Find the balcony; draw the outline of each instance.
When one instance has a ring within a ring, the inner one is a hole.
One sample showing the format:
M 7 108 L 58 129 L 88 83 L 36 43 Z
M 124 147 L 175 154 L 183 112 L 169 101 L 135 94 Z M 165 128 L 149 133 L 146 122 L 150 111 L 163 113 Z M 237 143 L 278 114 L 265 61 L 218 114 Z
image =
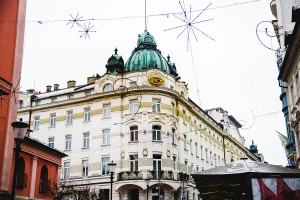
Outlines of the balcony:
M 118 181 L 133 180 L 153 179 L 169 180 L 180 181 L 186 181 L 189 179 L 190 175 L 182 172 L 174 172 L 171 170 L 166 171 L 162 170 L 161 172 L 157 172 L 153 170 L 144 170 L 142 171 L 133 171 L 135 172 L 127 171 L 123 172 L 123 171 L 117 174 L 117 179 Z

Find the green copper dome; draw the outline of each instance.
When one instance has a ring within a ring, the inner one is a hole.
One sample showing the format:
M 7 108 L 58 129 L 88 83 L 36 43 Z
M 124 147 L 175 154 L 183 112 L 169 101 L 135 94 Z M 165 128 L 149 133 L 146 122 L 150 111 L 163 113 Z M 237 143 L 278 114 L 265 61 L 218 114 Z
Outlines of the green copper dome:
M 106 63 L 107 72 L 105 73 L 112 74 L 119 74 L 123 73 L 124 69 L 124 62 L 122 56 L 119 56 L 117 53 L 117 47 L 115 50 L 115 54 L 111 56 L 108 60 L 107 65 Z
M 143 69 L 146 68 L 150 69 L 151 68 L 157 68 L 165 71 L 170 74 L 170 67 L 168 63 L 164 57 L 162 56 L 160 51 L 156 48 L 157 46 L 154 38 L 152 34 L 145 30 L 141 35 L 138 35 L 137 47 L 136 47 L 127 61 L 125 65 L 125 72 L 138 71 Z

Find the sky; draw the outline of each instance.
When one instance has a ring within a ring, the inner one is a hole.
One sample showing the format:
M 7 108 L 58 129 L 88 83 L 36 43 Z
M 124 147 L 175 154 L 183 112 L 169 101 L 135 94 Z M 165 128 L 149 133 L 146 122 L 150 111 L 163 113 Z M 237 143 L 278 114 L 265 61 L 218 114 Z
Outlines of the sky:
M 192 9 L 191 19 L 197 18 L 194 22 L 213 19 L 205 22 L 194 24 L 198 30 L 194 29 L 197 41 L 191 31 L 190 38 L 190 48 L 187 52 L 187 31 L 183 31 L 185 26 L 167 31 L 164 30 L 185 24 L 177 18 L 183 17 L 181 8 L 178 0 L 147 0 L 147 29 L 154 37 L 158 47 L 165 58 L 170 55 L 171 61 L 175 63 L 182 81 L 188 83 L 190 98 L 199 104 L 202 109 L 221 107 L 235 117 L 243 126 L 240 131 L 246 142 L 248 148 L 252 141 L 257 144 L 259 152 L 263 154 L 268 163 L 286 166 L 287 162 L 284 150 L 277 135 L 276 130 L 286 135 L 286 130 L 283 115 L 281 111 L 280 90 L 277 79 L 278 75 L 275 52 L 264 47 L 259 41 L 256 34 L 256 26 L 262 21 L 269 21 L 275 19 L 270 10 L 270 0 L 228 0 L 224 1 L 218 0 L 185 0 L 186 10 Z M 118 48 L 118 54 L 127 60 L 136 46 L 137 36 L 145 30 L 145 2 L 140 0 L 112 0 L 108 1 L 94 0 L 27 0 L 27 11 L 21 85 L 21 90 L 34 89 L 38 91 L 45 92 L 47 85 L 59 84 L 61 88 L 65 88 L 68 80 L 75 80 L 77 85 L 87 84 L 87 77 L 98 74 L 103 75 L 106 70 L 105 65 L 109 57 L 114 53 L 114 48 Z M 276 49 L 278 45 L 275 39 L 268 36 L 263 32 L 267 26 L 270 35 L 273 29 L 267 22 L 258 28 L 258 34 L 265 45 Z M 84 36 L 83 28 L 76 25 L 68 24 L 77 13 L 84 21 L 80 21 L 80 25 L 92 27 L 88 37 Z M 200 12 L 211 3 L 210 8 Z M 200 101 L 196 92 L 199 91 Z

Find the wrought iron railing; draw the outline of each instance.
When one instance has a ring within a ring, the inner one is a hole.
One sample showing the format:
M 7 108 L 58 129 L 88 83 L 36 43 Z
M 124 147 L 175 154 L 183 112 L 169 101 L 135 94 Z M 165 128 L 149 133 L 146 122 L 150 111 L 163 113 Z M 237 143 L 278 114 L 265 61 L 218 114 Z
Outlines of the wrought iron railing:
M 185 173 L 181 172 L 173 172 L 172 170 L 160 171 L 160 172 L 153 170 L 144 170 L 142 171 L 137 171 L 133 172 L 129 171 L 122 171 L 117 174 L 117 179 L 118 181 L 133 180 L 152 179 L 172 180 L 179 181 L 189 180 L 189 175 Z

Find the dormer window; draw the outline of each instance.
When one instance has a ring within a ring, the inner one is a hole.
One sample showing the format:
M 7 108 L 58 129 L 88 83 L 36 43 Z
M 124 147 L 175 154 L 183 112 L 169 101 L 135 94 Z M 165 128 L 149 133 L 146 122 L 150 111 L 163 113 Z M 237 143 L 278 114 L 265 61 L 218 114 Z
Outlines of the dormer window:
M 108 83 L 110 84 L 106 84 L 103 88 L 103 92 L 109 92 L 113 90 L 113 88 L 112 84 Z
M 147 36 L 146 36 L 144 40 L 145 43 L 153 43 L 153 41 L 151 37 Z

